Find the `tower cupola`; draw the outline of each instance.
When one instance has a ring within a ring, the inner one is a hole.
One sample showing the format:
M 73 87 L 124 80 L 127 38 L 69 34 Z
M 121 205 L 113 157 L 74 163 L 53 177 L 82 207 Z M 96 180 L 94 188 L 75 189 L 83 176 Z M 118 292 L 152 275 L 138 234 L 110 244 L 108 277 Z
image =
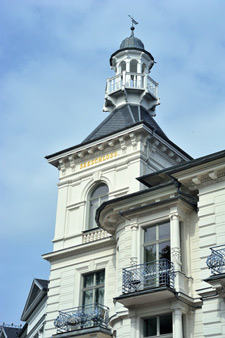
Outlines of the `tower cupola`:
M 131 35 L 122 41 L 118 50 L 111 55 L 110 60 L 110 66 L 115 71 L 115 75 L 107 80 L 105 95 L 105 102 L 103 110 L 111 112 L 115 109 L 126 104 L 140 105 L 147 109 L 152 116 L 155 116 L 155 107 L 159 105 L 158 90 L 158 83 L 153 80 L 149 75 L 151 69 L 155 62 L 153 57 L 149 52 L 145 50 L 143 42 L 138 38 L 134 36 L 134 28 L 133 23 L 137 23 L 132 20 Z
M 130 37 L 125 38 L 120 45 L 120 50 L 126 48 L 138 48 L 144 50 L 144 45 L 141 40 L 135 37 L 134 34 L 134 33 L 132 29 Z

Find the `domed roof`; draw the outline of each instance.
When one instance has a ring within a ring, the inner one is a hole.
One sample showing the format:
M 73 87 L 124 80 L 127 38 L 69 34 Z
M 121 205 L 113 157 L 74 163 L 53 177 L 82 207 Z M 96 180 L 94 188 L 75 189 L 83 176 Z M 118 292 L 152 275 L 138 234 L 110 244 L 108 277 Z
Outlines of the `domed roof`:
M 133 33 L 133 31 L 131 35 L 131 36 L 124 39 L 120 45 L 120 49 L 129 48 L 136 48 L 145 50 L 144 49 L 144 45 L 141 40 L 135 37 Z

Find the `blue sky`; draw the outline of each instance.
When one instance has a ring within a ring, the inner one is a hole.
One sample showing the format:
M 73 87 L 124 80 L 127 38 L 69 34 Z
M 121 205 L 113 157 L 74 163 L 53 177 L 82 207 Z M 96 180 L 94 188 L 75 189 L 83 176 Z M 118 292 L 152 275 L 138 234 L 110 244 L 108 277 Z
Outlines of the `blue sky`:
M 161 104 L 156 111 L 156 120 L 170 139 L 195 158 L 224 149 L 225 145 L 224 127 L 225 123 L 225 19 L 225 0 L 140 0 L 136 1 L 88 0 L 79 1 L 71 0 L 0 0 L 0 129 L 1 173 L 0 177 L 1 199 L 0 207 L 1 241 L 0 245 L 1 257 L 0 282 L 0 322 L 19 324 L 21 316 L 33 278 L 41 278 L 48 279 L 50 265 L 41 258 L 42 253 L 51 252 L 57 200 L 57 169 L 48 164 L 44 156 L 80 143 L 108 114 L 102 112 L 105 85 L 107 77 L 114 76 L 109 66 L 109 56 L 119 48 L 121 41 L 130 34 L 130 21 L 127 14 L 132 15 L 139 23 L 134 34 L 140 38 L 157 63 L 152 69 L 151 76 L 158 82 Z

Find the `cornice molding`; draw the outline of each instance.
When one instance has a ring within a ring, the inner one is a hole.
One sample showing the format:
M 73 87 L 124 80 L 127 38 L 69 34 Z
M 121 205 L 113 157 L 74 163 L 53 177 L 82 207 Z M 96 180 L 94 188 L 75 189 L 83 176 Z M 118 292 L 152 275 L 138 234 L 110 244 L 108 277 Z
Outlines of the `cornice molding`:
M 114 247 L 116 242 L 115 241 L 114 237 L 110 237 L 91 242 L 85 243 L 71 247 L 62 249 L 61 250 L 55 251 L 42 255 L 43 259 L 44 259 L 52 263 L 53 262 L 67 257 L 72 257 L 72 256 L 91 251 L 101 249 L 107 247 L 107 248 L 112 247 Z

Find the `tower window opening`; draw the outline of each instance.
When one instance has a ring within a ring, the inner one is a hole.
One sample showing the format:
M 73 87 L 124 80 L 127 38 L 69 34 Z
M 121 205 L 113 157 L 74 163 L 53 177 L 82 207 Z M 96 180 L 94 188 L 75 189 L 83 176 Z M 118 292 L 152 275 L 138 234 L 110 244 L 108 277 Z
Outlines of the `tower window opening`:
M 126 65 L 125 61 L 122 61 L 119 66 L 120 68 L 120 72 L 122 72 L 126 70 Z
M 88 229 L 92 229 L 97 227 L 96 221 L 95 220 L 95 216 L 97 208 L 105 201 L 108 199 L 108 187 L 106 184 L 102 183 L 94 187 L 94 188 L 91 192 L 89 199 L 89 216 Z
M 130 72 L 133 73 L 137 73 L 137 64 L 138 64 L 137 60 L 131 60 L 130 65 Z

